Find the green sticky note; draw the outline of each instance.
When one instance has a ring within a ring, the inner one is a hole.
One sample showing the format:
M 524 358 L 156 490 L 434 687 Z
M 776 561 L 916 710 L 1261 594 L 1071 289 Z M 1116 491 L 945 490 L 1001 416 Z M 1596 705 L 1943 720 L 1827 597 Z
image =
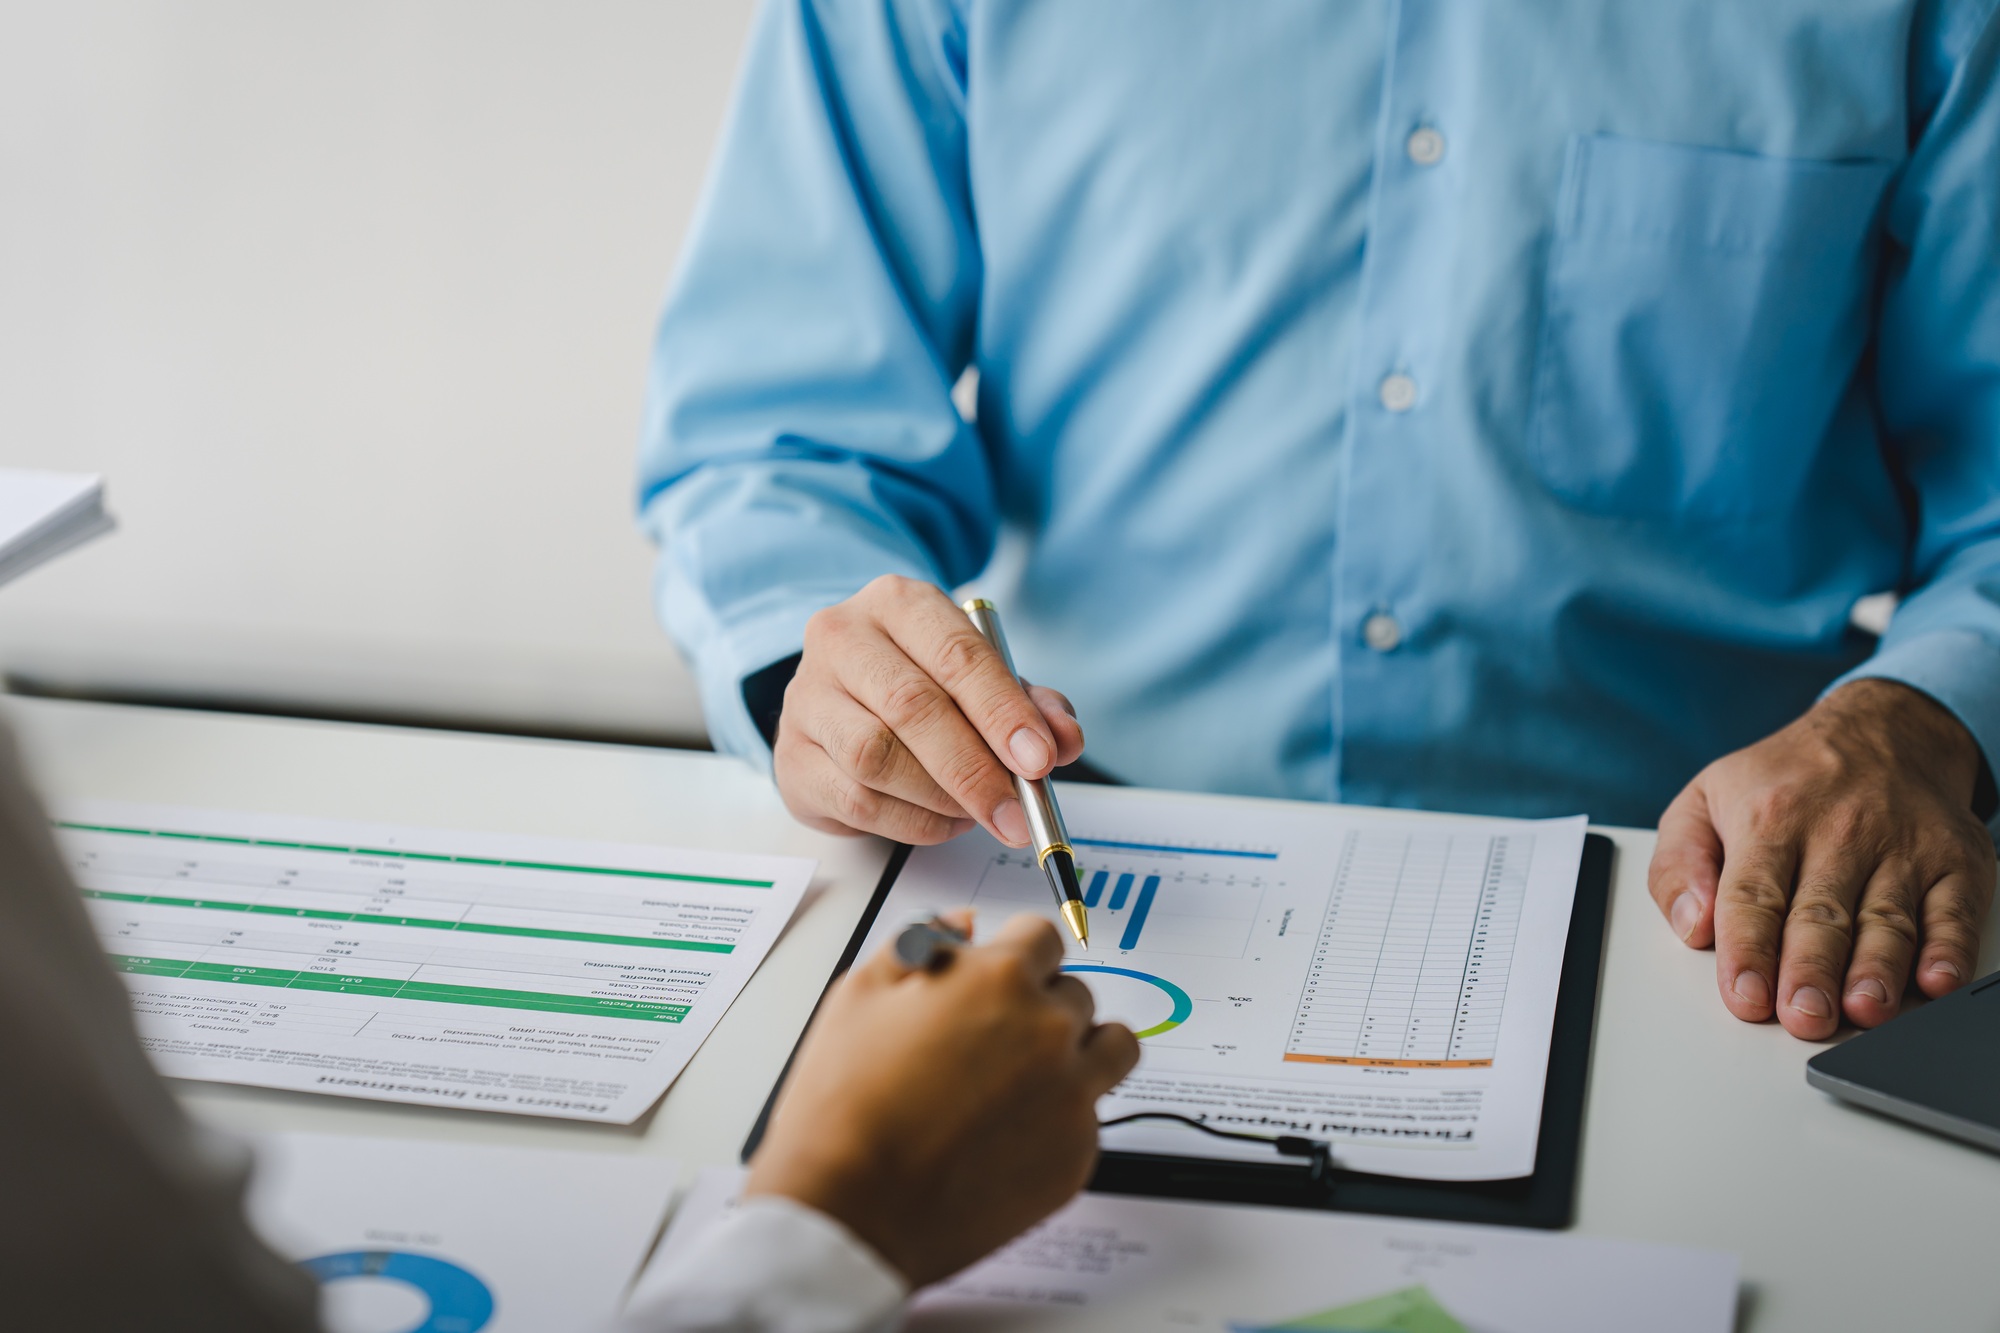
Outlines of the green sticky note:
M 1336 1330 L 1340 1333 L 1467 1333 L 1466 1327 L 1448 1313 L 1424 1286 L 1418 1285 L 1336 1308 L 1308 1315 L 1274 1326 L 1273 1330 Z

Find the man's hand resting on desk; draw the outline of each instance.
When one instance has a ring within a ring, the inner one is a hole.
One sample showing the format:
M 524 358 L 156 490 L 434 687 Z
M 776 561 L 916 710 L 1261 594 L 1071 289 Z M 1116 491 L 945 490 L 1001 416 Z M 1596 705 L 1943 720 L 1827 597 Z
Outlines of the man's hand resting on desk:
M 1693 780 L 1663 815 L 1649 877 L 1651 894 L 1677 933 L 1695 949 L 1715 945 L 1721 999 L 1734 1015 L 1750 1022 L 1776 1017 L 1794 1036 L 1816 1039 L 1833 1035 L 1842 1016 L 1866 1028 L 1895 1016 L 1912 973 L 1925 995 L 1939 997 L 1971 978 L 1996 872 L 1994 845 L 1971 807 L 1981 759 L 1973 738 L 1950 713 L 1923 693 L 1893 681 L 1865 679 L 1840 688 L 1783 731 L 1713 763 Z
M 822 831 L 872 833 L 915 844 L 940 843 L 978 823 L 1010 846 L 1024 846 L 1029 833 L 1009 773 L 1036 779 L 1081 756 L 1084 737 L 1066 698 L 1052 689 L 1019 686 L 962 610 L 934 585 L 889 575 L 875 580 L 852 598 L 818 612 L 808 624 L 799 668 L 786 690 L 773 752 L 775 780 L 789 809 L 803 822 Z
M 886 948 L 834 986 L 804 1039 L 751 1168 L 745 1194 L 786 1196 L 840 1221 L 916 1287 L 939 1280 L 982 1257 L 1067 1202 L 1088 1180 L 1097 1152 L 1096 1102 L 1135 1067 L 1138 1041 L 1124 1025 L 1094 1023 L 1093 1000 L 1081 982 L 1060 972 L 1063 943 L 1047 921 L 1019 916 L 989 945 L 959 950 L 927 972 L 911 972 Z

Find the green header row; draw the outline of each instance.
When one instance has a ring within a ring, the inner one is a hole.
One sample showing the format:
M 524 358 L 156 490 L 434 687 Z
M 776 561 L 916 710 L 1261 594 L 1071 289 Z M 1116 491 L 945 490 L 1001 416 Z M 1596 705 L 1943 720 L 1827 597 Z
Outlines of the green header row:
M 564 872 L 766 889 L 772 888 L 774 881 L 631 869 L 445 854 L 272 839 L 240 837 L 169 830 L 155 830 L 56 820 L 54 826 L 69 830 L 219 844 L 275 848 L 352 855 L 377 856 L 405 860 Z
M 114 965 L 127 974 L 179 977 L 189 979 L 304 990 L 358 994 L 389 998 L 638 1019 L 653 1022 L 680 1023 L 691 1006 L 601 997 L 593 997 L 378 978 L 357 975 L 311 972 L 144 956 L 111 955 Z

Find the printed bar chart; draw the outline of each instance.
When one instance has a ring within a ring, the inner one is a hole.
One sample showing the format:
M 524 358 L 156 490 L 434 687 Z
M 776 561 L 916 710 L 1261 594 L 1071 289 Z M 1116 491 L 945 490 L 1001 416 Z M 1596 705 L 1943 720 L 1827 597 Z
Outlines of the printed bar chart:
M 1093 940 L 1116 940 L 1116 949 L 1214 957 L 1242 957 L 1267 885 L 1258 867 L 1240 862 L 1261 860 L 1266 853 L 1228 851 L 1229 860 L 1217 867 L 1176 863 L 1165 857 L 1098 851 L 1080 869 L 1086 909 L 1090 912 Z M 1001 849 L 985 867 L 972 899 L 974 907 L 1003 919 L 1022 910 L 1050 914 L 1053 903 L 1045 880 L 1031 854 Z M 1188 857 L 1225 854 L 1176 850 Z

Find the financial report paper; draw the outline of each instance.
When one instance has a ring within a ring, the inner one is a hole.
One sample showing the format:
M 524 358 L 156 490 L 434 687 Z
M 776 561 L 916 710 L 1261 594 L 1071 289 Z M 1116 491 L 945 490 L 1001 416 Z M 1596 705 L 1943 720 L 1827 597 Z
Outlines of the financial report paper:
M 1127 1022 L 1142 1040 L 1139 1068 L 1099 1106 L 1104 1120 L 1148 1110 L 1183 1113 L 1223 1128 L 1330 1139 L 1336 1164 L 1352 1170 L 1438 1180 L 1509 1179 L 1533 1173 L 1556 998 L 1585 831 L 1584 817 L 1541 821 L 1440 817 L 1064 785 L 1061 798 L 1079 861 L 1091 926 L 1090 950 L 1071 945 L 1063 968 L 1092 988 L 1101 1017 Z M 1052 895 L 1033 857 L 978 832 L 912 853 L 870 930 L 870 952 L 913 918 L 971 905 L 979 939 L 1022 911 L 1058 920 Z M 1270 1160 L 1270 1148 L 1230 1143 L 1180 1126 L 1143 1123 L 1105 1131 L 1107 1148 Z
M 102 942 L 130 989 L 143 1043 L 165 1075 L 403 1102 L 619 1123 L 635 1121 L 676 1078 L 753 973 L 797 907 L 814 867 L 809 860 L 122 804 L 76 804 L 57 813 L 56 831 Z

